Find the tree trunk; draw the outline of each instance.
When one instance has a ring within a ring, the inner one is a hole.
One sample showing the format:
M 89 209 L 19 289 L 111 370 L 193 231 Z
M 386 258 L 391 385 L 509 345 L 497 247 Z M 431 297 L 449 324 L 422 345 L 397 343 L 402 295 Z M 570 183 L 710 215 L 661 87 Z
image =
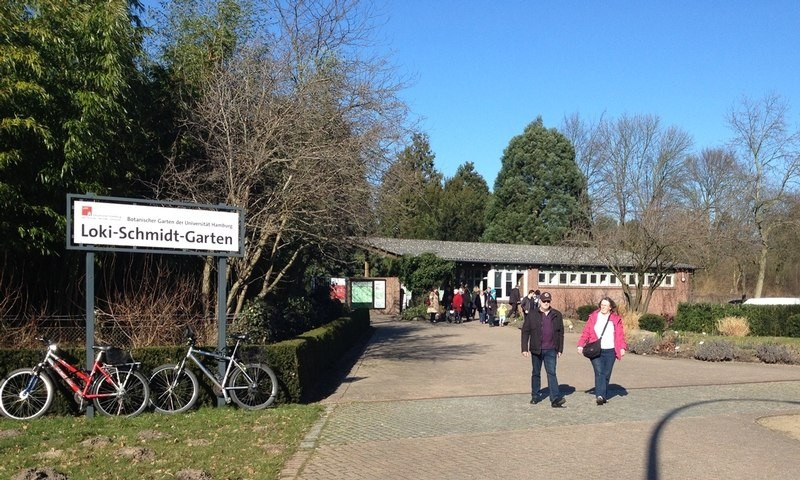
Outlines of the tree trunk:
M 765 277 L 767 266 L 767 257 L 769 250 L 768 245 L 766 241 L 762 241 L 759 259 L 758 264 L 758 269 L 757 280 L 753 298 L 761 298 L 762 294 Z
M 212 300 L 211 296 L 212 290 L 212 284 L 211 280 L 213 272 L 213 257 L 207 256 L 204 260 L 201 289 L 201 291 L 203 304 L 204 316 L 211 316 Z

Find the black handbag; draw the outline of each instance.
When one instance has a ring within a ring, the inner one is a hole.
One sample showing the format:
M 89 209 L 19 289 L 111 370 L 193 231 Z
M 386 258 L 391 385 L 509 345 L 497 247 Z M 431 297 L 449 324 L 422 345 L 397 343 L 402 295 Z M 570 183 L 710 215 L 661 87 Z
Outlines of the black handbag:
M 583 347 L 582 352 L 585 357 L 589 359 L 593 359 L 598 357 L 601 353 L 601 340 L 607 327 L 610 320 L 610 313 L 609 317 L 598 340 L 588 343 Z

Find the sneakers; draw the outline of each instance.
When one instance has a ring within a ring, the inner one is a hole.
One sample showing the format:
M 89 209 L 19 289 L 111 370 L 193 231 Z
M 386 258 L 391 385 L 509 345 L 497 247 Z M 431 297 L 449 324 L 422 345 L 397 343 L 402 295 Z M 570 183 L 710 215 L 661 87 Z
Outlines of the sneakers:
M 540 398 L 542 397 L 535 396 L 533 397 L 532 397 L 529 403 L 532 405 L 538 404 L 542 399 Z
M 608 402 L 607 401 L 605 398 L 601 396 L 597 396 L 596 399 L 596 403 L 599 407 L 600 406 L 604 404 Z
M 552 408 L 563 408 L 566 401 L 563 397 L 562 397 L 555 400 L 551 403 Z

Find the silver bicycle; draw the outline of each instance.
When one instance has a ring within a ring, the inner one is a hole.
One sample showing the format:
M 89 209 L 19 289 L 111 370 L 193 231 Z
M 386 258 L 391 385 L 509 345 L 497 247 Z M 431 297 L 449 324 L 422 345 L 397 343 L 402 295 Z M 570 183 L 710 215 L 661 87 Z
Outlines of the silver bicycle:
M 207 351 L 196 347 L 196 337 L 190 329 L 186 333 L 188 349 L 183 359 L 177 364 L 166 364 L 153 369 L 149 383 L 150 387 L 150 400 L 156 411 L 169 414 L 180 413 L 189 410 L 196 403 L 199 393 L 199 384 L 196 374 L 186 366 L 189 359 L 212 383 L 215 392 L 222 395 L 227 403 L 233 402 L 243 409 L 254 410 L 266 408 L 275 401 L 278 391 L 278 385 L 276 375 L 268 366 L 261 363 L 244 363 L 236 357 L 241 343 L 246 340 L 248 336 L 240 334 L 230 335 L 236 342 L 230 355 L 217 351 Z M 197 357 L 203 356 L 226 362 L 226 367 L 224 376 L 214 375 Z

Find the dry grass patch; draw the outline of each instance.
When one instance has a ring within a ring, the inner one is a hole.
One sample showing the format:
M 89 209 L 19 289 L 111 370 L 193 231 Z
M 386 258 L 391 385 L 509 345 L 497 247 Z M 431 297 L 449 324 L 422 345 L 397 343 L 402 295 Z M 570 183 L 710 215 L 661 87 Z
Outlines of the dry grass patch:
M 639 320 L 643 314 L 633 311 L 620 310 L 620 315 L 622 316 L 623 328 L 625 332 L 633 332 L 639 330 Z
M 716 327 L 719 333 L 724 336 L 741 337 L 747 336 L 750 332 L 749 324 L 747 318 L 743 317 L 734 317 L 725 317 L 717 321 Z

